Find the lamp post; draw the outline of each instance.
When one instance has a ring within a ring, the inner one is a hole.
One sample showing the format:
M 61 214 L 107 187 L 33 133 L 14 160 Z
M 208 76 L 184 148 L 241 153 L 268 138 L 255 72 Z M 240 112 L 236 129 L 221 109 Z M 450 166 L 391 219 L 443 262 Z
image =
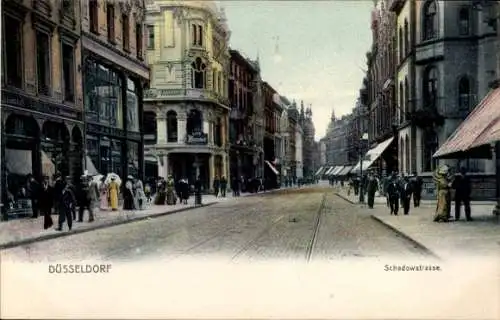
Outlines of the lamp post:
M 364 133 L 361 138 L 359 142 L 360 146 L 359 150 L 360 164 L 360 180 L 359 197 L 359 201 L 360 203 L 364 203 L 364 197 L 363 178 L 363 159 L 364 161 L 362 145 L 363 141 L 367 141 L 368 139 L 368 134 L 366 133 Z

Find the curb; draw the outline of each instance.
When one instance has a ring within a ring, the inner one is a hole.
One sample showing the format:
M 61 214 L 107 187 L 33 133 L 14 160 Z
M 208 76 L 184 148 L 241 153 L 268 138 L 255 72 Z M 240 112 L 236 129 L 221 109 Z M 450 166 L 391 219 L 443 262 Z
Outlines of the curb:
M 352 204 L 358 204 L 358 203 L 353 201 L 337 192 L 335 192 L 335 195 L 348 202 Z
M 69 236 L 106 228 L 139 221 L 144 220 L 157 218 L 168 215 L 182 212 L 203 207 L 207 207 L 218 203 L 220 203 L 216 201 L 210 202 L 196 206 L 192 206 L 166 212 L 162 212 L 144 216 L 136 217 L 129 218 L 125 220 L 117 220 L 108 222 L 103 224 L 85 228 L 73 230 L 70 232 L 62 232 L 44 235 L 38 237 L 20 240 L 11 241 L 0 245 L 0 250 L 10 249 L 11 248 L 29 244 L 37 242 L 40 242 L 62 237 Z
M 372 214 L 373 215 L 370 215 L 373 220 L 376 221 L 397 234 L 410 242 L 416 247 L 424 252 L 428 255 L 438 260 L 442 260 L 439 256 L 422 244 L 398 229 L 376 216 Z

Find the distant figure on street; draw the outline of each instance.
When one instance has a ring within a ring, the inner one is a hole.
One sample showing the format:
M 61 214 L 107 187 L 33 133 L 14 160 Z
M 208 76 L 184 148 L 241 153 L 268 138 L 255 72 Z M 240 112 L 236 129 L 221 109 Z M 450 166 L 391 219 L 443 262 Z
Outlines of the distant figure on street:
M 44 229 L 48 229 L 53 225 L 53 221 L 51 215 L 52 208 L 53 202 L 53 189 L 50 185 L 48 176 L 44 176 L 44 180 L 43 180 L 39 198 L 39 206 L 40 212 L 44 218 Z
M 448 175 L 449 171 L 448 166 L 444 165 L 442 167 L 438 168 L 434 174 L 433 179 L 436 184 L 437 194 L 437 203 L 436 212 L 434 218 L 434 222 L 448 222 L 449 220 L 450 200 L 449 202 L 451 183 Z
M 404 176 L 401 187 L 401 197 L 404 215 L 408 215 L 410 210 L 411 197 L 413 192 L 412 187 L 411 181 L 410 181 L 408 176 Z
M 457 175 L 455 175 L 455 178 L 452 184 L 453 189 L 455 189 L 455 219 L 456 221 L 460 220 L 461 210 L 461 206 L 463 202 L 466 219 L 466 221 L 472 221 L 471 214 L 470 200 L 471 190 L 471 185 L 470 178 L 466 174 L 466 168 L 462 167 Z
M 170 175 L 167 180 L 166 185 L 166 201 L 167 205 L 175 205 L 176 203 L 175 184 L 175 182 L 172 176 Z
M 389 197 L 390 210 L 390 214 L 398 215 L 399 207 L 400 187 L 399 182 L 395 173 L 393 173 L 393 174 L 387 188 L 388 197 Z
M 27 189 L 30 200 L 31 200 L 32 218 L 38 218 L 39 214 L 39 206 L 40 188 L 40 184 L 36 180 L 32 174 L 30 174 L 26 177 L 28 178 Z
M 239 183 L 240 183 L 239 179 L 235 176 L 233 176 L 231 184 L 231 186 L 233 197 L 236 197 L 240 195 L 240 188 Z
M 72 228 L 72 224 L 73 220 L 72 214 L 75 210 L 76 202 L 75 196 L 72 190 L 71 185 L 68 181 L 64 186 L 64 187 L 60 196 L 59 203 L 60 207 L 58 211 L 59 213 L 58 226 L 57 231 L 63 231 L 63 226 L 66 221 L 70 231 Z
M 123 198 L 124 199 L 123 210 L 134 210 L 135 208 L 134 204 L 133 183 L 133 177 L 129 175 L 125 183 L 125 188 L 122 190 L 124 191 Z
M 139 179 L 137 178 L 136 177 L 134 186 L 135 190 L 135 195 L 137 207 L 138 210 L 144 210 L 146 205 L 146 196 L 144 190 L 143 182 Z
M 188 180 L 185 178 L 184 178 L 179 181 L 180 200 L 183 204 L 187 205 L 187 201 L 189 198 L 189 194 L 190 188 Z
M 374 207 L 374 203 L 375 195 L 378 189 L 378 183 L 375 177 L 371 174 L 370 173 L 367 184 L 367 199 L 369 208 L 373 208 Z
M 216 198 L 217 198 L 219 194 L 220 182 L 220 181 L 217 175 L 214 178 L 213 184 L 214 194 Z
M 420 206 L 421 197 L 423 182 L 422 178 L 421 178 L 415 171 L 412 183 L 413 194 L 413 200 L 414 206 L 415 208 Z
M 100 205 L 99 207 L 101 211 L 107 210 L 107 209 L 109 206 L 109 198 L 108 187 L 105 182 L 106 177 L 104 175 L 100 180 L 100 186 L 99 190 L 100 196 Z
M 117 211 L 118 209 L 118 202 L 119 186 L 114 176 L 111 176 L 111 181 L 108 186 L 109 203 L 112 210 L 113 211 Z
M 220 187 L 221 195 L 222 197 L 226 197 L 227 185 L 227 180 L 225 176 L 222 176 L 221 180 L 220 181 Z
M 195 205 L 201 205 L 202 203 L 202 182 L 200 177 L 198 176 L 196 180 L 194 185 L 195 191 Z

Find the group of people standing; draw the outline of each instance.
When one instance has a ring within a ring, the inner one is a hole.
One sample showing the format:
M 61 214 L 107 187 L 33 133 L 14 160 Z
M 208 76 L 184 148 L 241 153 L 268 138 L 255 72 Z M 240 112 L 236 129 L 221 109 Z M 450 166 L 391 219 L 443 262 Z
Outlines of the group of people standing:
M 187 178 L 181 178 L 176 183 L 172 175 L 168 175 L 167 179 L 160 177 L 157 182 L 157 188 L 156 196 L 154 201 L 156 205 L 174 205 L 177 203 L 177 199 L 179 199 L 179 202 L 186 205 L 190 195 L 190 186 Z M 202 186 L 200 178 L 198 178 L 195 183 L 195 194 L 200 194 L 200 205 L 201 203 L 201 192 Z M 152 197 L 148 194 L 148 198 Z
M 423 183 L 422 178 L 415 174 L 411 175 L 399 175 L 394 171 L 391 176 L 387 177 L 384 182 L 384 191 L 387 200 L 387 204 L 390 209 L 390 214 L 398 215 L 400 203 L 403 209 L 403 213 L 408 216 L 411 206 L 411 200 L 413 197 L 413 204 L 415 208 L 420 206 L 421 195 Z

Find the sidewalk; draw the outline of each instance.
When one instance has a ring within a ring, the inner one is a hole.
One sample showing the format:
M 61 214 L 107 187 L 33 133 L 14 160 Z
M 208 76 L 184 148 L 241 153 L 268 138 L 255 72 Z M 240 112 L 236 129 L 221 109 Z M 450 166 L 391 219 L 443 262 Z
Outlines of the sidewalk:
M 410 214 L 406 216 L 400 211 L 398 216 L 391 215 L 385 203 L 385 198 L 378 197 L 374 209 L 366 209 L 373 219 L 387 226 L 404 237 L 408 238 L 420 246 L 425 248 L 440 258 L 447 260 L 463 256 L 472 257 L 491 257 L 500 258 L 500 217 L 492 214 L 495 202 L 473 202 L 471 205 L 473 222 L 465 222 L 463 210 L 461 220 L 457 222 L 441 223 L 432 222 L 435 209 L 435 201 L 426 201 L 418 208 L 411 207 Z M 352 197 L 348 197 L 342 191 L 338 191 L 339 196 L 346 197 L 348 201 L 357 200 Z M 453 218 L 455 207 L 452 203 L 451 214 Z
M 62 232 L 54 230 L 58 220 L 57 215 L 52 215 L 54 226 L 46 230 L 43 229 L 43 216 L 36 219 L 28 218 L 13 219 L 5 222 L 0 222 L 0 250 L 30 243 L 76 234 L 127 223 L 166 215 L 186 211 L 195 208 L 194 203 L 194 196 L 190 196 L 187 206 L 179 203 L 171 206 L 165 205 L 160 206 L 156 205 L 152 205 L 148 208 L 144 210 L 130 211 L 100 211 L 98 210 L 94 213 L 95 219 L 92 223 L 87 222 L 88 216 L 86 212 L 84 222 L 73 222 L 72 231 L 68 231 L 66 223 Z M 225 198 L 217 198 L 212 195 L 203 195 L 202 203 L 202 207 L 209 206 L 220 202 L 235 201 L 238 197 L 233 197 L 231 192 L 228 192 Z M 242 193 L 240 197 L 246 197 L 270 193 L 285 189 L 294 189 L 298 187 L 289 187 L 287 188 L 275 189 L 264 192 L 256 193 Z

